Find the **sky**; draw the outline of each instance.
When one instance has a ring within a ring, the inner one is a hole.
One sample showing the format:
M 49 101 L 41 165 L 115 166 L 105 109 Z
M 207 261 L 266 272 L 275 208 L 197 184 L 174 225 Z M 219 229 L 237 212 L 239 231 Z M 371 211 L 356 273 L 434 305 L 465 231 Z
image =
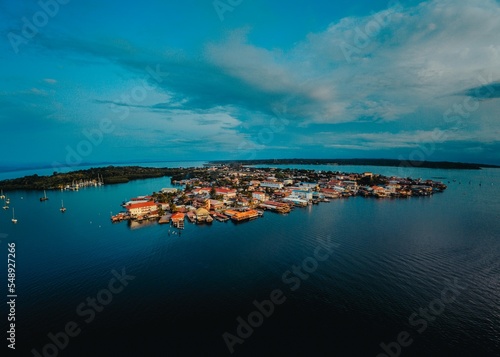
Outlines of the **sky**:
M 169 161 L 276 158 L 388 158 L 405 160 L 456 161 L 500 164 L 500 2 L 492 0 L 370 1 L 284 1 L 242 0 L 128 1 L 62 0 L 16 1 L 0 0 L 0 146 L 2 167 L 30 165 L 73 166 L 86 163 L 140 161 Z

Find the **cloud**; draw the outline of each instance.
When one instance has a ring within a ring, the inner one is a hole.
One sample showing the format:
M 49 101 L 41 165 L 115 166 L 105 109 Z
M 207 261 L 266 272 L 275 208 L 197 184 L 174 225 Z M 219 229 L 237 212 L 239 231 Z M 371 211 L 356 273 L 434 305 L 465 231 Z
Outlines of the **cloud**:
M 55 79 L 50 78 L 47 78 L 43 79 L 44 82 L 48 84 L 51 84 L 52 85 L 57 83 L 57 80 Z
M 202 44 L 194 51 L 139 46 L 126 39 L 47 36 L 42 33 L 34 39 L 47 52 L 61 56 L 69 53 L 68 59 L 98 65 L 104 61 L 120 69 L 123 77 L 147 78 L 149 68 L 160 68 L 163 73 L 159 81 L 149 76 L 149 84 L 169 99 L 152 103 L 134 103 L 106 99 L 114 96 L 95 98 L 94 104 L 125 106 L 136 109 L 137 119 L 137 126 L 154 123 L 155 127 L 174 126 L 176 137 L 162 138 L 157 141 L 197 144 L 208 150 L 216 147 L 231 150 L 244 140 L 256 141 L 255 128 L 275 116 L 288 118 L 291 124 L 286 128 L 291 137 L 300 137 L 298 143 L 325 148 L 378 149 L 399 149 L 415 147 L 420 142 L 429 142 L 429 136 L 437 130 L 449 133 L 444 143 L 496 143 L 491 133 L 498 133 L 497 114 L 498 102 L 482 100 L 480 107 L 469 115 L 460 127 L 443 121 L 443 113 L 469 97 L 480 99 L 500 97 L 500 39 L 500 4 L 492 0 L 453 1 L 449 0 L 430 0 L 411 7 L 397 6 L 368 15 L 345 17 L 332 23 L 322 31 L 306 34 L 302 40 L 286 48 L 269 48 L 253 40 L 247 29 L 233 31 L 229 36 Z M 266 149 L 287 147 L 283 142 L 265 145 Z M 47 77 L 45 83 L 54 84 L 58 82 Z M 155 141 L 153 132 L 149 132 L 148 140 Z M 310 138 L 305 138 L 305 127 Z M 115 135 L 126 135 L 124 130 Z
M 492 83 L 467 89 L 461 93 L 470 97 L 482 100 L 500 98 L 500 82 Z

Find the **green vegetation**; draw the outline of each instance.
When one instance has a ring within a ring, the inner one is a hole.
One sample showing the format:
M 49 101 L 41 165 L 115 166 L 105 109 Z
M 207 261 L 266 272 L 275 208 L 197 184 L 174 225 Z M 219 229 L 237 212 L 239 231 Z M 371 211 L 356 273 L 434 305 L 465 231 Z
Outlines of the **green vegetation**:
M 66 173 L 59 173 L 55 172 L 49 176 L 43 176 L 33 175 L 20 178 L 6 180 L 0 181 L 0 187 L 5 190 L 32 190 L 55 189 L 61 188 L 74 182 L 97 180 L 98 175 L 102 177 L 105 184 L 112 184 L 125 183 L 132 180 L 152 178 L 168 176 L 183 179 L 190 170 L 177 168 L 150 168 L 135 166 L 127 166 L 123 167 L 107 166 L 109 167 L 94 168 Z

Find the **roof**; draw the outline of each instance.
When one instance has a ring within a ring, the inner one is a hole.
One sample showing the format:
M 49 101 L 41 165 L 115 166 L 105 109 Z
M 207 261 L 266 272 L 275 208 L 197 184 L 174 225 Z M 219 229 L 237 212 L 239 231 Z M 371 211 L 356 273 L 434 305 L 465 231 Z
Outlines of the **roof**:
M 196 215 L 209 215 L 209 211 L 203 208 L 200 208 L 196 210 Z
M 175 220 L 178 219 L 184 219 L 185 215 L 184 213 L 174 213 L 171 217 L 171 219 Z
M 136 203 L 127 205 L 126 207 L 128 210 L 133 209 L 148 207 L 156 207 L 156 203 L 152 202 L 139 202 L 141 203 Z
M 216 192 L 221 193 L 232 193 L 237 191 L 233 189 L 221 188 L 215 188 Z

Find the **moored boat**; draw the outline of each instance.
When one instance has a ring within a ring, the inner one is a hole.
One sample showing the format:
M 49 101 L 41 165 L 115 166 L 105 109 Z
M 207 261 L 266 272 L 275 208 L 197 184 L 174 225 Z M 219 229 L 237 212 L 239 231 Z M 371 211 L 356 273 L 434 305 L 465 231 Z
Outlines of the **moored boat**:
M 44 196 L 40 198 L 41 203 L 42 202 L 48 200 L 48 198 L 46 194 L 46 192 L 44 189 Z
M 66 209 L 63 204 L 63 200 L 61 200 L 61 206 L 60 210 L 63 214 L 66 210 Z

